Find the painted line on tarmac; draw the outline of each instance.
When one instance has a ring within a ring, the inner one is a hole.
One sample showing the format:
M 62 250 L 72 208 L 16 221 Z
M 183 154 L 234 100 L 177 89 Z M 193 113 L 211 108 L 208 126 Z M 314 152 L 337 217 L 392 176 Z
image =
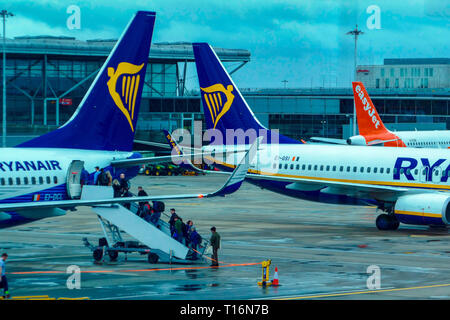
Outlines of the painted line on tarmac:
M 333 248 L 320 248 L 302 247 L 298 247 L 294 244 L 290 246 L 281 245 L 277 245 L 276 248 L 293 250 L 297 251 L 298 250 L 327 253 L 338 255 L 344 253 L 349 255 L 372 255 L 393 256 L 404 257 L 406 253 L 404 252 L 399 253 L 395 253 L 379 251 L 362 250 L 358 248 L 356 244 L 348 250 L 339 249 Z M 450 259 L 450 255 L 438 254 L 426 254 L 414 253 L 414 257 L 423 258 L 431 258 L 446 259 Z M 232 246 L 241 247 L 252 247 L 263 248 L 268 247 L 268 245 L 257 243 L 251 243 L 250 242 L 243 244 L 231 243 Z
M 152 293 L 148 294 L 135 295 L 129 296 L 120 296 L 108 297 L 93 299 L 94 300 L 106 300 L 131 299 L 142 298 L 144 297 L 155 296 L 155 294 L 151 294 Z
M 34 261 L 40 261 L 52 259 L 71 258 L 89 257 L 93 255 L 90 254 L 82 254 L 78 255 L 74 255 L 58 256 L 48 256 L 42 255 L 44 256 L 28 257 L 22 258 L 8 259 L 8 262 L 15 262 Z
M 382 266 L 385 267 L 395 268 L 397 272 L 398 271 L 408 271 L 411 269 L 415 270 L 420 269 L 420 272 L 428 272 L 436 270 L 437 271 L 442 270 L 447 272 L 448 268 L 440 267 L 421 267 L 404 265 L 383 263 Z M 337 264 L 331 260 L 322 260 L 303 258 L 299 258 L 283 257 L 270 255 L 271 260 L 274 261 L 271 263 L 276 263 L 275 260 L 282 260 L 288 262 L 294 262 L 292 261 L 301 262 L 307 262 L 316 263 L 319 265 L 324 265 L 328 266 L 331 264 Z M 359 262 L 355 261 L 347 261 L 338 263 L 343 265 L 366 266 L 370 264 L 362 260 Z M 267 255 L 252 255 L 252 258 L 259 258 L 262 260 L 267 259 Z M 248 255 L 242 254 L 240 255 L 232 255 L 235 257 L 248 257 Z M 222 254 L 222 256 L 226 256 L 226 254 Z
M 394 292 L 412 290 L 426 289 L 430 288 L 445 287 L 449 287 L 450 283 L 446 284 L 439 284 L 435 285 L 421 286 L 401 288 L 393 288 L 373 290 L 360 291 L 350 292 L 336 293 L 332 293 L 313 295 L 309 295 L 293 297 L 276 298 L 273 300 L 289 300 L 312 299 L 321 298 L 334 297 L 354 295 L 369 294 L 385 292 Z
M 308 295 L 296 296 L 289 295 L 285 296 L 275 296 L 269 297 L 259 298 L 249 299 L 252 300 L 282 300 L 293 299 L 301 297 L 308 297 L 313 295 L 309 294 Z M 326 293 L 328 295 L 335 295 L 345 293 L 347 294 L 359 292 L 363 291 L 365 289 L 356 289 L 352 291 L 338 291 Z M 392 289 L 395 287 L 387 287 L 383 289 Z
M 169 271 L 184 270 L 212 269 L 221 268 L 225 268 L 243 266 L 249 266 L 258 265 L 262 262 L 255 262 L 253 263 L 229 264 L 222 265 L 216 266 L 190 267 L 162 268 L 142 269 L 118 270 L 83 270 L 79 273 L 107 273 L 116 274 L 121 273 L 144 272 Z M 12 275 L 21 275 L 44 274 L 66 274 L 66 271 L 50 270 L 46 271 L 34 271 L 16 272 L 12 272 L 6 273 Z

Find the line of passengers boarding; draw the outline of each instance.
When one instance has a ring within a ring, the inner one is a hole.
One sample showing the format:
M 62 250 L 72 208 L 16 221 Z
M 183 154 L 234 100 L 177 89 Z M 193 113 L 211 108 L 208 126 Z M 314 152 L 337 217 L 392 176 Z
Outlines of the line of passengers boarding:
M 201 236 L 197 231 L 192 220 L 188 220 L 187 223 L 184 223 L 182 218 L 177 214 L 175 208 L 170 209 L 171 214 L 169 222 L 172 237 L 181 243 L 193 249 L 195 253 L 202 240 Z

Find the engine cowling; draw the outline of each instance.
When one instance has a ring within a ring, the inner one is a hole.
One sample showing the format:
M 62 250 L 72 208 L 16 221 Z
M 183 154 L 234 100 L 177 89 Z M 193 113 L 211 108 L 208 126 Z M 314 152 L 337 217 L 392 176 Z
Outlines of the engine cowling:
M 352 145 L 360 145 L 364 146 L 367 145 L 366 139 L 362 136 L 361 135 L 357 135 L 355 136 L 349 137 L 347 140 L 347 144 Z
M 401 223 L 420 225 L 450 225 L 450 196 L 443 193 L 424 193 L 420 194 L 407 195 L 399 197 L 394 206 L 394 214 Z

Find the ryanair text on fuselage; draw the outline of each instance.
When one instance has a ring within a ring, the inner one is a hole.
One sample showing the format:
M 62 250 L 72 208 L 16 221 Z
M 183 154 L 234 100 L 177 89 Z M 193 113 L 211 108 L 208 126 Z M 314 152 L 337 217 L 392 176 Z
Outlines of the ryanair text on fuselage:
M 54 160 L 40 160 L 36 161 L 0 161 L 0 172 L 26 171 L 36 171 L 45 170 L 47 171 L 62 170 L 58 161 Z

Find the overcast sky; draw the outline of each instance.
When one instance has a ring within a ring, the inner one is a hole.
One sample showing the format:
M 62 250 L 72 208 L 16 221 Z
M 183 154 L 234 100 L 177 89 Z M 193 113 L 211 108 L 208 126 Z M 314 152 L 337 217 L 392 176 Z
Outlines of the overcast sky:
M 435 57 L 449 57 L 450 22 L 450 1 L 432 0 L 409 0 L 405 1 L 387 0 L 354 1 L 302 0 L 283 1 L 267 0 L 192 0 L 188 1 L 174 0 L 86 0 L 59 1 L 53 0 L 0 0 L 0 9 L 7 9 L 16 15 L 7 22 L 7 37 L 30 35 L 74 36 L 79 39 L 118 38 L 135 10 L 149 10 L 158 12 L 153 42 L 179 41 L 196 42 L 207 42 L 216 47 L 248 49 L 251 53 L 251 62 L 233 75 L 236 84 L 242 88 L 284 87 L 282 80 L 288 80 L 287 87 L 352 86 L 354 41 L 346 32 L 354 28 L 356 23 L 364 33 L 358 42 L 358 64 L 381 64 L 384 58 Z M 69 30 L 65 24 L 69 14 L 65 12 L 69 5 L 77 5 L 81 11 L 81 30 Z M 195 68 L 191 65 L 188 75 L 190 88 L 196 88 Z M 367 12 L 367 8 L 374 5 L 380 9 L 380 20 L 373 20 L 375 11 Z

